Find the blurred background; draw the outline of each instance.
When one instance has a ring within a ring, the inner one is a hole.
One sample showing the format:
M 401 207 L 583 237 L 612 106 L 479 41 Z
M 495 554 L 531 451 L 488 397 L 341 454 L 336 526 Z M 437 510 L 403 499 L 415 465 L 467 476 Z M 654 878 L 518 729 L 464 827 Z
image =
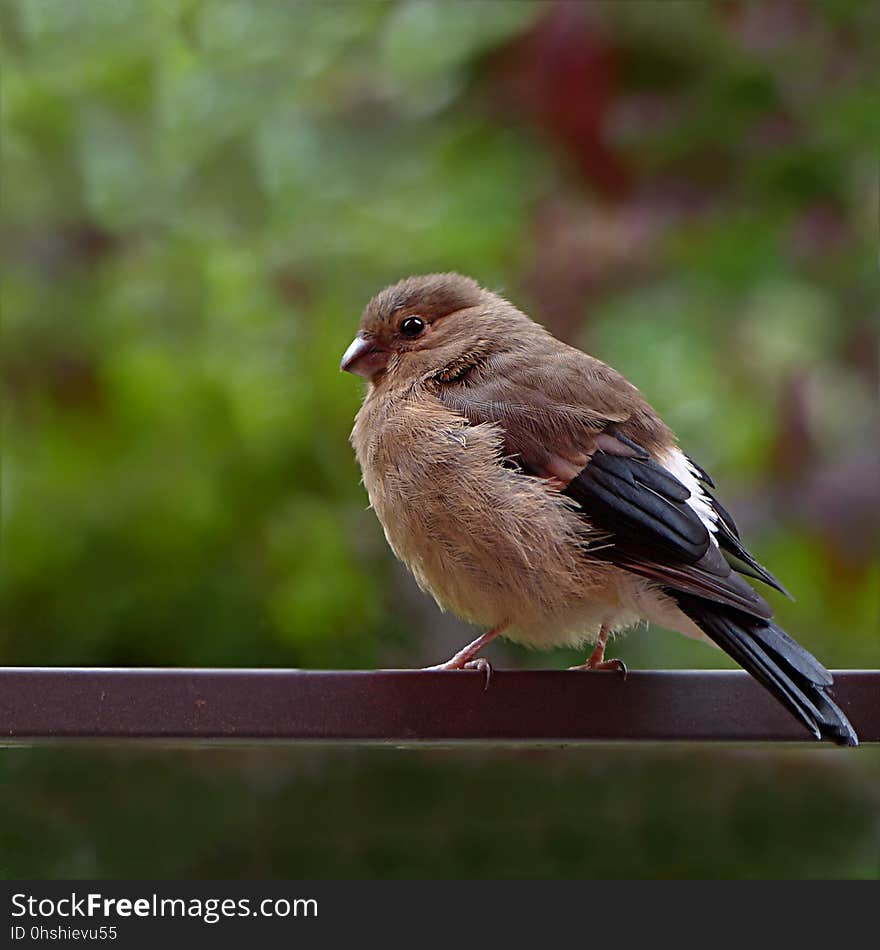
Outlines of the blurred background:
M 770 594 L 782 623 L 830 667 L 880 667 L 878 517 L 877 69 L 878 6 L 854 0 L 746 2 L 260 2 L 256 0 L 2 0 L 3 467 L 0 662 L 5 665 L 260 666 L 350 668 L 438 663 L 474 635 L 435 607 L 394 562 L 367 501 L 347 438 L 364 387 L 337 367 L 368 298 L 408 273 L 458 269 L 508 296 L 556 333 L 618 367 L 643 390 L 714 479 L 754 551 L 798 597 L 794 604 Z M 196 752 L 85 748 L 4 750 L 0 756 L 0 875 L 11 877 L 484 877 L 876 877 L 880 868 L 880 753 L 877 749 L 593 748 L 521 752 L 257 749 Z M 633 667 L 728 667 L 721 652 L 653 628 L 634 632 L 613 649 Z M 561 667 L 584 659 L 568 651 L 538 655 L 502 643 L 489 652 L 498 665 Z

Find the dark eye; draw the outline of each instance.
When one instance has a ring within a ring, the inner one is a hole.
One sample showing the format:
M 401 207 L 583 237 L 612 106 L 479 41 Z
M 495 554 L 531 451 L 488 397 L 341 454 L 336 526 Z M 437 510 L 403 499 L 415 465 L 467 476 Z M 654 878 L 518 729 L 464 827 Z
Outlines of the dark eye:
M 402 321 L 400 327 L 400 331 L 405 337 L 412 338 L 418 337 L 425 330 L 425 322 L 419 317 L 415 316 L 411 316 Z

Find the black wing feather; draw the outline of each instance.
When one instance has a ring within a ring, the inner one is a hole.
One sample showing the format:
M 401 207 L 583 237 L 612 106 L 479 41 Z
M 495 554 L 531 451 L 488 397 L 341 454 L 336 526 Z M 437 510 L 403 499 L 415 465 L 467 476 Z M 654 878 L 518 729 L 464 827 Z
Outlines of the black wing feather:
M 790 599 L 794 599 L 790 593 L 773 574 L 757 561 L 744 546 L 733 518 L 711 493 L 705 492 L 706 496 L 717 516 L 717 529 L 716 538 L 721 548 L 727 554 L 734 569 L 760 580 L 777 590 Z
M 736 575 L 711 540 L 708 530 L 687 500 L 691 492 L 664 468 L 650 458 L 615 455 L 597 449 L 586 466 L 562 492 L 577 501 L 590 524 L 607 535 L 608 545 L 595 549 L 595 555 L 664 585 L 737 607 L 759 617 L 770 618 L 772 609 L 746 582 Z
M 626 535 L 632 545 L 638 538 L 647 546 L 657 547 L 667 555 L 692 563 L 700 559 L 711 544 L 707 529 L 687 502 L 689 491 L 654 460 L 612 455 L 597 449 L 586 468 L 565 488 L 565 493 L 576 500 L 598 526 L 613 529 L 615 535 Z

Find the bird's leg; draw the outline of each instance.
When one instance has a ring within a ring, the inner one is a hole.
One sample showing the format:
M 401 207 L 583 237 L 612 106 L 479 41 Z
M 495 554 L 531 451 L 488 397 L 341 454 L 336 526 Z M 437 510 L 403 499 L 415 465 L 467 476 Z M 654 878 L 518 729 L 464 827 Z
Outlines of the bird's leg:
M 485 687 L 487 689 L 491 678 L 492 668 L 488 660 L 484 658 L 476 658 L 476 654 L 485 646 L 505 630 L 509 625 L 509 621 L 505 621 L 483 634 L 459 651 L 444 663 L 423 668 L 424 671 L 438 671 L 472 669 L 485 673 Z
M 571 667 L 570 670 L 616 670 L 622 673 L 625 679 L 628 669 L 622 660 L 616 659 L 605 660 L 604 653 L 610 631 L 604 623 L 601 628 L 598 640 L 595 648 L 585 664 Z

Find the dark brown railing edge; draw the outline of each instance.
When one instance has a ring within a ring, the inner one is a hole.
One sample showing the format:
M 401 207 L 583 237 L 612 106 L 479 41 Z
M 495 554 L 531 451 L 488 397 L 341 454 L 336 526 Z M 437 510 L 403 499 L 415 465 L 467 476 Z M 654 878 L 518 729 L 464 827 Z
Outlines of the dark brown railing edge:
M 125 740 L 164 740 L 179 743 L 262 741 L 417 744 L 470 742 L 543 744 L 606 741 L 811 741 L 811 736 L 748 675 L 738 671 L 632 671 L 626 679 L 614 672 L 595 672 L 495 670 L 487 689 L 482 672 L 358 671 L 56 668 L 0 668 L 0 745 L 82 739 Z M 880 671 L 836 671 L 834 697 L 850 718 L 863 743 L 880 741 Z

